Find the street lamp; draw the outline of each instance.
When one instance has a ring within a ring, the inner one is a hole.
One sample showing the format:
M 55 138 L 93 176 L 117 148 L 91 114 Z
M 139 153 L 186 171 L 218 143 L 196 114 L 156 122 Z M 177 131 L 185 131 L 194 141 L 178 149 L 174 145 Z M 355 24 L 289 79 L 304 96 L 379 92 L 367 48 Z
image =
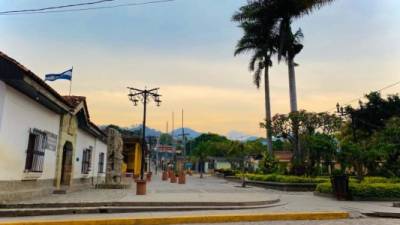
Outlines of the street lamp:
M 149 91 L 146 87 L 144 90 L 139 89 L 130 87 L 127 87 L 129 91 L 129 92 L 128 96 L 130 101 L 133 102 L 133 106 L 137 106 L 139 101 L 143 103 L 144 109 L 143 115 L 142 132 L 142 138 L 141 143 L 142 149 L 141 162 L 141 166 L 140 177 L 143 182 L 144 178 L 144 171 L 145 167 L 144 166 L 146 149 L 147 149 L 145 137 L 146 120 L 146 116 L 147 104 L 148 103 L 152 100 L 156 103 L 157 106 L 160 106 L 161 102 L 160 97 L 162 96 L 158 94 L 158 92 L 159 88 L 149 89 Z
M 345 109 L 345 107 L 339 105 L 341 104 L 337 103 L 336 105 L 337 113 L 341 118 L 349 117 L 351 121 L 351 126 L 353 138 L 354 141 L 358 140 L 357 139 L 355 127 L 355 119 L 351 110 L 348 109 L 350 109 L 348 105 Z

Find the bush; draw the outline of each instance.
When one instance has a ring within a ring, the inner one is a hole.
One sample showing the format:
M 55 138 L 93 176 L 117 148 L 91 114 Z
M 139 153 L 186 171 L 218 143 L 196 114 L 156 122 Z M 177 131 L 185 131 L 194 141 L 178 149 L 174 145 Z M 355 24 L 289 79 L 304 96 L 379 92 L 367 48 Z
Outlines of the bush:
M 385 183 L 368 183 L 364 181 L 363 183 L 350 182 L 349 187 L 352 196 L 358 198 L 363 199 L 387 199 L 400 198 L 400 184 L 387 182 Z M 332 193 L 332 187 L 330 182 L 318 184 L 315 191 L 321 193 Z M 377 181 L 380 179 L 370 179 L 373 181 Z M 385 180 L 390 182 L 390 179 Z
M 234 176 L 236 174 L 235 171 L 234 171 L 230 169 L 216 169 L 215 172 L 220 173 L 224 175 L 224 177 L 227 176 Z
M 327 178 L 323 178 L 317 177 L 317 178 L 298 176 L 291 176 L 275 174 L 262 175 L 258 174 L 246 174 L 246 178 L 250 180 L 259 181 L 279 182 L 286 183 L 321 183 L 326 182 L 329 180 Z
M 400 198 L 400 184 L 388 183 L 369 183 L 371 184 L 365 183 L 358 184 L 356 183 L 350 183 L 350 190 L 352 194 L 354 197 L 363 198 Z
M 317 185 L 316 190 L 316 192 L 323 193 L 331 193 L 333 192 L 331 183 L 329 182 L 324 182 L 326 183 L 321 183 Z
M 398 183 L 400 181 L 399 178 L 393 178 L 377 177 L 365 177 L 362 181 L 361 183 L 371 184 L 374 183 Z

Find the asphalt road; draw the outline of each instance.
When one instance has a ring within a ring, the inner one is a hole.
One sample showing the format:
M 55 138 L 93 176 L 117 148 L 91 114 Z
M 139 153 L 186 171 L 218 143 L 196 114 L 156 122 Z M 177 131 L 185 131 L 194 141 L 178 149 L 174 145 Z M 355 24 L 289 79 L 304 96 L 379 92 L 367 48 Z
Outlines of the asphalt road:
M 400 225 L 400 219 L 391 219 L 369 218 L 363 218 L 361 219 L 357 219 L 335 220 L 313 221 L 275 221 L 253 222 L 248 222 L 232 223 L 228 223 L 212 224 L 215 225 Z M 206 225 L 204 224 L 196 224 L 197 225 Z M 191 224 L 191 225 L 195 225 L 195 224 Z

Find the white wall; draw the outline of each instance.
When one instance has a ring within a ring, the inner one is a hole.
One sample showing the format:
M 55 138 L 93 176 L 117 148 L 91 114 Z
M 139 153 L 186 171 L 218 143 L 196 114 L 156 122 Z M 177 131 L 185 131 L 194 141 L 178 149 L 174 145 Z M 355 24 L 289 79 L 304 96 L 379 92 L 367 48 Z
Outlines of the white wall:
M 88 177 L 88 176 L 84 174 L 83 175 L 81 170 L 82 168 L 83 150 L 87 149 L 91 147 L 93 148 L 92 157 L 93 159 L 93 152 L 95 152 L 95 137 L 85 131 L 78 129 L 76 143 L 75 156 L 74 161 L 73 178 L 75 179 L 77 178 Z M 79 158 L 79 161 L 76 161 L 77 158 Z M 92 167 L 93 169 L 93 165 L 92 163 Z
M 4 106 L 4 102 L 6 94 L 6 84 L 2 81 L 0 81 L 0 130 L 1 132 L 2 120 L 3 110 Z
M 54 112 L 48 109 L 16 90 L 0 81 L 0 167 L 0 180 L 20 180 L 25 177 L 24 172 L 26 156 L 26 152 L 28 144 L 29 132 L 31 128 L 35 128 L 48 131 L 57 135 L 59 134 L 60 116 Z M 54 179 L 55 175 L 56 159 L 56 151 L 45 150 L 45 155 L 43 172 L 39 179 Z
M 103 152 L 106 158 L 107 149 L 107 145 L 87 132 L 80 129 L 78 129 L 76 147 L 77 145 L 74 162 L 74 172 L 73 177 L 74 179 L 79 178 L 97 177 L 100 176 L 102 177 L 105 176 L 105 173 L 101 174 L 98 174 L 99 153 Z M 89 148 L 91 145 L 93 150 L 92 153 L 91 170 L 89 174 L 85 175 L 81 173 L 82 166 L 83 150 Z M 103 171 L 105 171 L 106 164 L 105 163 Z M 79 158 L 79 161 L 77 163 L 76 158 Z
M 105 173 L 107 164 L 106 165 L 107 159 L 107 144 L 106 144 L 98 139 L 96 139 L 96 149 L 94 161 L 94 165 L 93 176 L 96 177 L 105 177 Z M 98 172 L 99 158 L 100 153 L 104 153 L 104 158 L 103 173 L 99 174 Z

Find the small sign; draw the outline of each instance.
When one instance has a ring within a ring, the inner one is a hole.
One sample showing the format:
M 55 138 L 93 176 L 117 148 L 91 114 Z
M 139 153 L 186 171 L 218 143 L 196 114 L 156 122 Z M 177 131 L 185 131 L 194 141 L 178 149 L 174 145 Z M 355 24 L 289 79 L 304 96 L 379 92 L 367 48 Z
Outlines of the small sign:
M 57 135 L 47 131 L 45 131 L 46 135 L 46 149 L 52 151 L 56 151 L 57 145 L 57 137 L 58 137 Z

